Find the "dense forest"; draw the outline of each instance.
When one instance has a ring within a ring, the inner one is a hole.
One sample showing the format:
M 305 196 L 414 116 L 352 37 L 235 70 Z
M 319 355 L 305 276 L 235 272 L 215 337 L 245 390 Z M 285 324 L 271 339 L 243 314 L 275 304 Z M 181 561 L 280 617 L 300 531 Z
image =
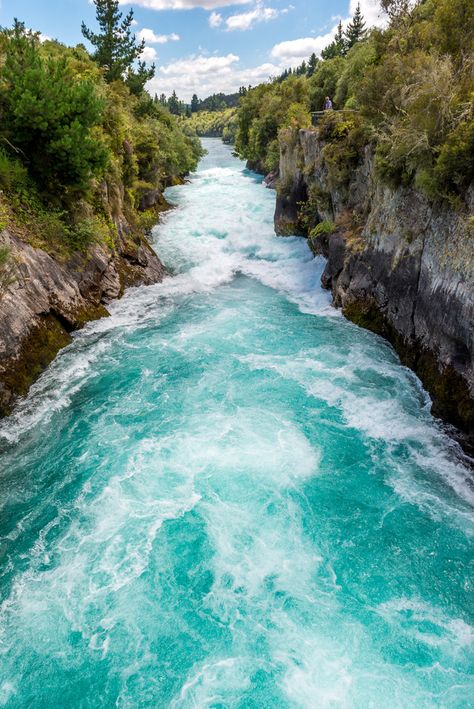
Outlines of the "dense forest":
M 252 87 L 240 87 L 238 92 L 229 94 L 219 93 L 215 93 L 203 99 L 198 98 L 197 94 L 193 94 L 191 101 L 187 103 L 179 97 L 175 90 L 168 96 L 164 93 L 154 95 L 154 102 L 158 103 L 172 114 L 178 116 L 192 117 L 195 114 L 200 112 L 211 113 L 217 112 L 222 113 L 228 109 L 235 108 L 239 105 L 240 98 Z
M 186 125 L 196 132 L 198 136 L 205 137 L 219 137 L 226 143 L 231 144 L 235 143 L 238 126 L 238 113 L 237 108 L 228 108 L 214 111 L 200 111 L 194 112 L 188 117 L 184 119 L 184 125 Z
M 390 17 L 387 29 L 367 29 L 359 8 L 345 32 L 340 25 L 333 41 L 322 53 L 321 60 L 313 56 L 297 69 L 250 90 L 240 101 L 236 149 L 241 156 L 262 172 L 276 169 L 279 161 L 279 131 L 287 127 L 303 128 L 311 126 L 311 113 L 323 110 L 326 97 L 331 97 L 335 111 L 328 111 L 320 122 L 321 135 L 326 142 L 325 162 L 335 181 L 343 181 L 366 144 L 374 145 L 377 169 L 382 178 L 392 184 L 414 184 L 431 198 L 455 200 L 464 195 L 474 176 L 474 35 L 471 0 L 423 0 L 414 5 L 402 0 L 383 0 L 382 4 Z
M 188 106 L 175 95 L 150 98 L 144 87 L 155 71 L 139 61 L 141 47 L 131 32 L 133 11 L 123 18 L 116 2 L 109 18 L 105 9 L 111 3 L 96 1 L 99 34 L 83 26 L 83 34 L 96 49 L 91 55 L 82 44 L 71 49 L 55 41 L 43 41 L 20 22 L 0 32 L 0 189 L 0 225 L 25 233 L 25 224 L 33 241 L 50 250 L 84 249 L 97 238 L 113 242 L 115 227 L 100 198 L 104 184 L 122 190 L 129 223 L 139 228 L 154 216 L 139 213 L 143 195 L 148 189 L 161 188 L 195 167 L 201 149 L 195 135 L 217 136 L 236 145 L 237 152 L 259 171 L 275 171 L 279 158 L 279 132 L 285 127 L 310 127 L 311 113 L 322 109 L 328 95 L 335 109 L 324 116 L 319 125 L 326 139 L 325 159 L 336 180 L 342 180 L 365 145 L 374 144 L 378 173 L 390 183 L 414 184 L 432 198 L 454 199 L 463 195 L 473 177 L 474 133 L 473 97 L 474 93 L 474 32 L 470 21 L 470 0 L 423 0 L 414 7 L 402 0 L 382 0 L 390 19 L 387 29 L 367 29 L 359 7 L 345 32 L 340 24 L 334 38 L 319 60 L 314 54 L 306 62 L 255 88 L 242 88 L 233 95 L 216 94 L 200 101 L 196 94 Z M 113 58 L 109 57 L 111 37 L 118 44 Z M 0 261 L 6 262 L 7 255 L 2 251 Z
M 146 210 L 142 197 L 151 190 L 160 191 L 196 166 L 202 151 L 198 139 L 165 108 L 151 98 L 144 87 L 155 71 L 139 61 L 142 46 L 131 32 L 133 12 L 123 17 L 116 2 L 97 0 L 96 6 L 99 29 L 97 34 L 83 25 L 83 33 L 96 50 L 91 55 L 82 44 L 72 48 L 55 41 L 41 41 L 40 35 L 25 28 L 23 23 L 16 21 L 13 28 L 0 30 L 0 226 L 57 256 L 66 256 L 74 250 L 85 251 L 91 243 L 101 241 L 112 247 L 117 237 L 117 224 L 114 218 L 114 198 L 119 201 L 131 231 L 142 232 L 156 220 L 156 210 Z M 5 274 L 8 255 L 4 247 L 0 255 L 0 267 Z

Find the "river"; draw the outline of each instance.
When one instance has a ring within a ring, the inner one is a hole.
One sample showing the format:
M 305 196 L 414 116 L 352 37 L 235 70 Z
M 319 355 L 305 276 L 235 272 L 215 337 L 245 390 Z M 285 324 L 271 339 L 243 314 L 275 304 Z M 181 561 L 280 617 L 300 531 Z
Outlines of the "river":
M 157 253 L 174 274 L 159 285 L 132 289 L 111 307 L 111 317 L 89 324 L 50 366 L 12 416 L 0 424 L 1 465 L 0 486 L 0 705 L 11 707 L 309 707 L 401 707 L 472 707 L 474 648 L 472 537 L 474 530 L 474 491 L 454 445 L 429 413 L 428 395 L 384 340 L 346 321 L 330 304 L 330 297 L 319 285 L 323 261 L 312 258 L 304 239 L 274 237 L 273 224 L 274 195 L 218 140 L 206 140 L 208 152 L 188 184 L 168 189 L 168 198 L 177 205 L 153 232 Z

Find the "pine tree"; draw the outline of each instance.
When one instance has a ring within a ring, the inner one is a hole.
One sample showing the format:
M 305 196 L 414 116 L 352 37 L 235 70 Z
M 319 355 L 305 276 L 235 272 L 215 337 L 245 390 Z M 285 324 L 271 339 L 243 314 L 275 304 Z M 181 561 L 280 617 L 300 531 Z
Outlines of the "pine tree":
M 174 90 L 171 96 L 168 100 L 168 108 L 171 114 L 178 115 L 180 114 L 180 102 L 175 91 Z
M 106 165 L 106 149 L 94 130 L 101 123 L 104 105 L 91 82 L 76 75 L 66 57 L 46 59 L 42 56 L 38 34 L 27 31 L 24 24 L 15 20 L 14 29 L 3 33 L 7 44 L 2 70 L 2 84 L 0 88 L 0 99 L 2 118 L 0 129 L 0 140 L 5 140 L 7 145 L 14 144 L 20 155 L 27 163 L 29 172 L 41 186 L 43 192 L 56 201 L 64 202 L 88 190 L 91 176 L 100 173 Z
M 312 53 L 309 59 L 308 64 L 308 68 L 307 73 L 308 77 L 311 77 L 314 73 L 316 69 L 318 62 L 318 60 L 315 53 Z
M 191 112 L 194 113 L 198 111 L 199 109 L 199 100 L 197 95 L 195 94 L 193 94 L 191 101 Z
M 338 56 L 344 56 L 347 51 L 346 40 L 345 40 L 342 26 L 342 22 L 340 20 L 338 27 L 335 37 L 334 41 L 338 52 Z
M 360 2 L 358 4 L 352 20 L 347 27 L 345 34 L 345 39 L 348 50 L 353 47 L 356 43 L 364 38 L 366 33 L 366 24 L 363 17 L 360 6 Z
M 91 43 L 95 48 L 94 59 L 100 66 L 104 67 L 106 80 L 110 82 L 122 78 L 125 73 L 132 68 L 134 61 L 139 58 L 145 46 L 145 42 L 137 43 L 136 37 L 131 30 L 133 19 L 133 9 L 123 19 L 123 15 L 119 10 L 119 0 L 94 0 L 96 8 L 96 18 L 101 31 L 97 35 L 82 22 L 82 33 Z
M 324 60 L 331 59 L 337 57 L 344 56 L 347 52 L 348 47 L 345 39 L 342 27 L 342 22 L 339 23 L 333 42 L 324 49 L 322 50 L 321 55 Z
M 132 94 L 139 95 L 143 93 L 146 83 L 155 76 L 155 66 L 154 64 L 148 69 L 145 62 L 138 62 L 138 69 L 135 71 L 130 67 L 127 74 L 126 83 Z

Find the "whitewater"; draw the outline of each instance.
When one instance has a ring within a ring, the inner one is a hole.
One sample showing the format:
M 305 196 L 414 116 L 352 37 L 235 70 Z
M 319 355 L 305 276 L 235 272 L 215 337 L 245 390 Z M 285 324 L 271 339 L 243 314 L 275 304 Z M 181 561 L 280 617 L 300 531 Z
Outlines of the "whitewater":
M 420 383 L 384 340 L 344 320 L 320 286 L 323 259 L 313 258 L 304 239 L 276 237 L 273 230 L 274 194 L 218 140 L 205 140 L 208 153 L 187 184 L 168 189 L 167 198 L 176 205 L 153 231 L 153 244 L 172 275 L 156 285 L 131 289 L 110 308 L 111 316 L 87 325 L 58 356 L 9 418 L 0 422 L 0 705 L 10 707 L 305 707 L 472 708 L 474 652 L 473 572 L 474 488 L 458 449 L 430 413 L 430 402 Z

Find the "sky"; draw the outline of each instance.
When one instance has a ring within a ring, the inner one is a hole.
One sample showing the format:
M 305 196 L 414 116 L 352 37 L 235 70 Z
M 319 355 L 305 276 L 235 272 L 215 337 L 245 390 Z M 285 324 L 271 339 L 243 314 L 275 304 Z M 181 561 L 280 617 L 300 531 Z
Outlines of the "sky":
M 136 0 L 132 1 L 120 0 L 122 12 L 134 11 L 134 30 L 139 38 L 144 38 L 146 43 L 143 59 L 156 65 L 156 75 L 147 87 L 151 93 L 170 94 L 174 89 L 182 100 L 189 101 L 194 92 L 201 98 L 217 92 L 231 93 L 243 85 L 255 85 L 279 74 L 285 68 L 298 65 L 314 51 L 317 55 L 331 41 L 339 20 L 347 24 L 355 10 L 358 0 Z M 0 25 L 6 27 L 11 25 L 15 16 L 30 28 L 39 31 L 46 38 L 56 39 L 70 46 L 82 42 L 89 46 L 81 34 L 81 21 L 96 30 L 95 10 L 92 0 L 0 0 Z M 361 8 L 368 25 L 381 25 L 384 21 L 377 0 L 360 0 Z

